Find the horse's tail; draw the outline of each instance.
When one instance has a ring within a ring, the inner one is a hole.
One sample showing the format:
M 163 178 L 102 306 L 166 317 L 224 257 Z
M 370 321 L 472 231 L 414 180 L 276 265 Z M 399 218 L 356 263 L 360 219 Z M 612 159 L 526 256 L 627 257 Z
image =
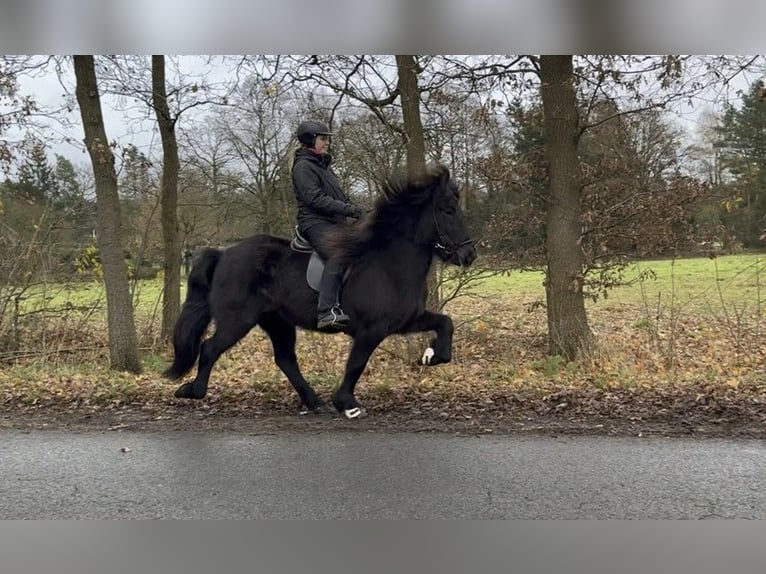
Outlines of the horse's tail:
M 217 249 L 205 248 L 195 257 L 195 261 L 188 278 L 186 298 L 178 320 L 175 326 L 173 338 L 174 358 L 172 365 L 163 372 L 163 376 L 170 379 L 178 379 L 188 372 L 194 365 L 199 355 L 202 338 L 211 320 L 211 316 L 208 297 L 214 272 L 222 252 Z

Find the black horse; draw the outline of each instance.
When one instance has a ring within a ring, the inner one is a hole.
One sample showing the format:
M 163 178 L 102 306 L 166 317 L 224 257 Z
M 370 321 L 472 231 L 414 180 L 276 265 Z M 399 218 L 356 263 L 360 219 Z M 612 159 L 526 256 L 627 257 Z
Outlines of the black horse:
M 355 225 L 341 227 L 328 243 L 349 265 L 341 295 L 342 307 L 352 321 L 345 332 L 354 339 L 342 383 L 335 393 L 332 401 L 336 409 L 352 419 L 361 413 L 353 390 L 375 348 L 389 335 L 435 330 L 436 335 L 421 359 L 422 364 L 434 365 L 451 361 L 453 323 L 449 316 L 425 310 L 425 284 L 434 254 L 449 263 L 468 267 L 477 256 L 459 204 L 459 190 L 445 165 L 435 165 L 416 178 L 390 178 L 374 209 Z M 223 250 L 207 248 L 199 254 L 189 276 L 187 295 L 174 332 L 174 361 L 163 375 L 177 380 L 190 370 L 199 356 L 197 378 L 178 387 L 175 397 L 200 399 L 205 396 L 212 367 L 220 356 L 258 324 L 270 337 L 276 363 L 289 380 L 308 411 L 325 412 L 328 408 L 302 376 L 295 353 L 296 327 L 316 331 L 317 317 L 317 294 L 305 281 L 309 255 L 292 250 L 288 239 L 266 235 L 256 235 Z M 215 335 L 201 342 L 210 320 L 215 320 Z

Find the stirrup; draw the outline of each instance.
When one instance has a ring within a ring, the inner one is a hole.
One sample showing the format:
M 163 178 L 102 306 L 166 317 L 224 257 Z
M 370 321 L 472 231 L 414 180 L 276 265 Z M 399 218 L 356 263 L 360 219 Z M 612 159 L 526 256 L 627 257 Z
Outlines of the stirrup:
M 327 312 L 318 317 L 317 324 L 317 328 L 320 330 L 335 331 L 340 331 L 348 326 L 350 319 L 339 307 L 333 307 Z

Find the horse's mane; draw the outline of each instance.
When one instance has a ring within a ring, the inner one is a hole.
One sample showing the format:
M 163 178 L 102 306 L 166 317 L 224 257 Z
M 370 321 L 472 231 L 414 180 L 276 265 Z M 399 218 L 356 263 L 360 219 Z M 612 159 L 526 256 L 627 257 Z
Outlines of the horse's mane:
M 412 215 L 420 212 L 433 198 L 435 185 L 449 178 L 449 169 L 441 164 L 435 164 L 416 176 L 409 177 L 404 174 L 396 174 L 391 176 L 383 183 L 380 195 L 375 203 L 374 209 L 354 225 L 340 226 L 328 237 L 328 249 L 333 256 L 346 263 L 357 261 L 360 257 L 389 242 L 393 237 L 416 233 L 409 224 L 412 220 Z

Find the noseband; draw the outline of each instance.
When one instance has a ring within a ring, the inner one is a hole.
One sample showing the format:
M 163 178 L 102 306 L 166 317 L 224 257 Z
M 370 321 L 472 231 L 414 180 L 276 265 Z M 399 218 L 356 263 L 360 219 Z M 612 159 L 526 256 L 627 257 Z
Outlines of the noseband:
M 468 245 L 473 243 L 473 239 L 468 239 L 457 244 L 453 243 L 450 245 L 444 245 L 451 242 L 446 242 L 441 235 L 433 245 L 434 249 L 442 251 L 447 256 L 451 255 L 463 246 Z
M 447 237 L 442 231 L 439 225 L 438 219 L 434 211 L 434 223 L 437 234 L 437 238 L 433 245 L 434 249 L 441 251 L 445 256 L 449 257 L 462 247 L 473 243 L 473 240 L 469 238 L 459 243 L 456 243 L 447 238 Z

